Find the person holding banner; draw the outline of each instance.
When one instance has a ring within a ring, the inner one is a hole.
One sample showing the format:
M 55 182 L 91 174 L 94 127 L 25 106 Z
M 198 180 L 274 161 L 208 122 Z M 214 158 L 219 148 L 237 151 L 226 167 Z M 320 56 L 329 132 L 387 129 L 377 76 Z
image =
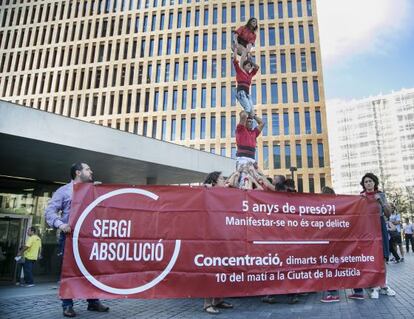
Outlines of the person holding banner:
M 203 308 L 207 313 L 212 314 L 219 314 L 220 312 L 218 308 L 229 309 L 233 308 L 233 305 L 221 298 L 204 298 L 204 304 Z M 226 180 L 220 171 L 215 171 L 208 174 L 203 184 L 208 187 L 228 187 Z
M 363 189 L 360 195 L 369 198 L 367 199 L 377 200 L 379 207 L 380 219 L 382 236 L 383 248 L 384 263 L 388 260 L 389 256 L 389 241 L 388 234 L 385 217 L 389 217 L 391 215 L 392 209 L 390 205 L 387 201 L 386 197 L 384 193 L 378 190 L 379 180 L 377 176 L 372 173 L 366 173 L 362 178 L 360 184 Z M 370 297 L 373 299 L 378 299 L 380 294 L 384 294 L 390 296 L 395 296 L 396 292 L 387 285 L 384 287 L 375 287 L 370 289 Z M 360 300 L 364 300 L 363 289 L 361 288 L 355 288 L 353 294 L 349 295 L 348 298 Z
M 69 183 L 59 188 L 53 195 L 45 211 L 45 216 L 47 224 L 50 226 L 61 230 L 61 238 L 60 242 L 62 245 L 62 250 L 64 247 L 65 239 L 67 234 L 71 232 L 71 228 L 69 224 L 69 218 L 73 192 L 73 185 L 79 183 L 93 183 L 93 173 L 90 167 L 85 163 L 81 163 L 79 162 L 72 165 L 70 172 L 72 181 Z M 87 299 L 88 305 L 86 310 L 100 312 L 107 312 L 110 307 L 105 306 L 97 299 Z M 73 308 L 73 299 L 62 299 L 63 315 L 66 317 L 75 317 L 76 313 Z M 61 211 L 61 215 L 57 214 Z

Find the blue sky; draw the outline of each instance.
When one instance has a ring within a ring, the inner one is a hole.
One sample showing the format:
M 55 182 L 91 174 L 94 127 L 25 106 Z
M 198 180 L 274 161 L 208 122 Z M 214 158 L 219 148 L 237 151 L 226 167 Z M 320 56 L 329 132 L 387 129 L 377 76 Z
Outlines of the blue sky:
M 333 0 L 317 0 L 325 90 L 327 100 L 334 99 L 348 100 L 389 93 L 404 88 L 414 88 L 414 20 L 410 19 L 410 13 L 414 12 L 414 1 L 410 0 L 349 0 L 345 1 Z

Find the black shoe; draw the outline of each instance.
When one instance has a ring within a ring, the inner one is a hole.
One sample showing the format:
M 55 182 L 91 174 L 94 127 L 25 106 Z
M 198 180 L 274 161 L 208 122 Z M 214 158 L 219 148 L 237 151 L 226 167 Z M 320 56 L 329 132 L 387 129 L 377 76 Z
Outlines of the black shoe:
M 63 308 L 63 315 L 66 317 L 76 317 L 76 313 L 73 308 L 73 306 L 67 306 Z
M 99 302 L 89 303 L 87 309 L 88 311 L 105 312 L 109 311 L 109 307 L 105 306 L 100 302 L 98 301 Z

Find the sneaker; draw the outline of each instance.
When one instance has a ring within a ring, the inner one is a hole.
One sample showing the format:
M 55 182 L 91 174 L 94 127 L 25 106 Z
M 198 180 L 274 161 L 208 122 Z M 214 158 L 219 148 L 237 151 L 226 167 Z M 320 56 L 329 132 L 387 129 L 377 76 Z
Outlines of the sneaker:
M 27 288 L 28 288 L 36 286 L 33 284 L 27 284 L 23 286 Z
M 404 262 L 404 257 L 401 257 L 400 262 Z
M 340 301 L 340 297 L 339 296 L 331 295 L 327 295 L 320 300 L 320 301 L 324 303 L 340 302 L 338 301 Z
M 76 313 L 73 308 L 73 306 L 67 306 L 63 308 L 63 316 L 68 317 L 76 317 Z
M 358 300 L 364 300 L 364 295 L 361 293 L 354 293 L 350 295 L 348 295 L 348 298 Z
M 370 298 L 373 299 L 378 299 L 379 297 L 379 290 L 375 288 L 370 292 Z
M 389 287 L 384 287 L 386 288 L 381 288 L 380 293 L 381 294 L 383 295 L 394 296 L 396 295 L 396 292 L 394 290 Z
M 98 302 L 89 303 L 87 309 L 88 311 L 105 312 L 109 311 L 109 307 L 103 305 L 101 302 L 97 301 Z

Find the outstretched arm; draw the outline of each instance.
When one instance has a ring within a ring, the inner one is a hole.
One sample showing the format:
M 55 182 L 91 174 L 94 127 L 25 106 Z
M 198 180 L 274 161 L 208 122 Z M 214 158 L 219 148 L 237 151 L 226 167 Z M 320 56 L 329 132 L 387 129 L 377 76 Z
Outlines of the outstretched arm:
M 258 124 L 257 128 L 259 131 L 260 133 L 263 129 L 265 124 L 264 123 L 262 119 L 255 114 L 254 117 L 254 118 Z

